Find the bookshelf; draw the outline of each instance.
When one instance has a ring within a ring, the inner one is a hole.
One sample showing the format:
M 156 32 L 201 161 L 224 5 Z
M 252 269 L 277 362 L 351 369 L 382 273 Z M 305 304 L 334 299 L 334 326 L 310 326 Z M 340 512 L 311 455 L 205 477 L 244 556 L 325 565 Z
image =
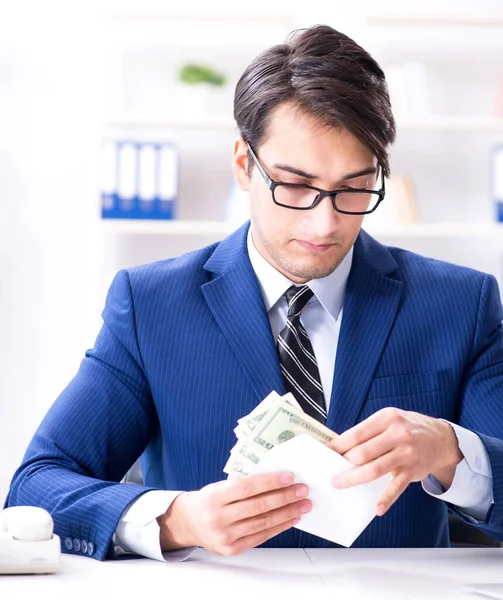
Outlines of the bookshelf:
M 347 28 L 326 11 L 323 19 L 312 17 L 313 22 L 326 22 L 345 31 L 368 50 L 384 68 L 403 59 L 424 61 L 431 90 L 432 111 L 408 118 L 397 115 L 397 142 L 392 150 L 392 174 L 409 175 L 418 182 L 417 197 L 421 222 L 405 224 L 366 220 L 363 227 L 382 242 L 401 246 L 417 252 L 491 272 L 503 282 L 503 226 L 495 223 L 489 181 L 489 148 L 496 143 L 503 143 L 503 116 L 495 116 L 492 111 L 496 93 L 499 57 L 503 52 L 503 14 L 464 14 L 450 6 L 444 13 L 408 12 L 406 7 L 398 14 L 378 14 L 374 7 L 350 17 Z M 145 256 L 141 250 L 147 242 L 153 249 L 148 258 L 162 258 L 185 248 L 195 248 L 223 238 L 239 226 L 224 220 L 225 204 L 230 178 L 230 152 L 237 129 L 230 108 L 205 114 L 186 115 L 169 106 L 125 102 L 106 111 L 102 123 L 103 131 L 111 135 L 131 135 L 140 138 L 172 136 L 185 146 L 185 181 L 182 169 L 179 220 L 170 222 L 103 221 L 97 228 L 109 247 L 115 243 L 126 259 L 117 261 L 122 265 Z M 223 34 L 200 38 L 197 43 L 199 50 L 206 48 L 209 59 L 232 59 L 233 74 L 239 73 L 260 48 L 279 42 L 290 30 L 310 24 L 310 17 L 293 11 L 286 19 L 280 14 L 226 12 L 207 14 L 203 11 L 196 18 L 195 27 L 222 28 Z M 167 9 L 161 12 L 127 13 L 106 17 L 129 55 L 137 54 L 136 73 L 140 64 L 148 70 L 155 62 L 152 57 L 163 57 L 177 45 L 182 33 L 163 45 L 163 35 L 174 28 L 182 32 L 190 18 L 181 8 L 177 13 Z M 237 23 L 244 35 L 240 40 L 230 31 Z M 208 150 L 213 166 L 204 170 Z M 254 29 L 262 32 L 259 40 L 252 41 Z M 192 182 L 196 170 L 199 187 Z M 232 44 L 235 52 L 229 53 L 226 45 Z M 202 202 L 202 189 L 209 191 Z M 160 74 L 153 69 L 152 78 Z M 183 54 L 188 46 L 183 42 Z
M 183 236 L 200 237 L 211 237 L 217 239 L 221 239 L 231 233 L 237 227 L 233 224 L 227 223 L 223 221 L 198 220 L 175 220 L 159 221 L 116 219 L 104 219 L 99 221 L 98 232 L 105 235 L 114 234 L 141 235 Z

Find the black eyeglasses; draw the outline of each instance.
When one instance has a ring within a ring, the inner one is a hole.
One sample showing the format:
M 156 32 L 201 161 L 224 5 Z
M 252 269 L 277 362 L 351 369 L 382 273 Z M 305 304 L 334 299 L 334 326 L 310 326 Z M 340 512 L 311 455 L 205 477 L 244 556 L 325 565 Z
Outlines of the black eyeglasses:
M 272 193 L 273 201 L 280 206 L 297 210 L 309 210 L 315 207 L 327 196 L 331 197 L 333 208 L 340 213 L 354 215 L 365 215 L 375 211 L 384 198 L 385 190 L 384 171 L 380 166 L 381 178 L 381 189 L 377 190 L 357 189 L 346 189 L 329 191 L 302 184 L 289 184 L 272 180 L 263 167 L 250 144 L 247 142 L 248 149 L 258 169 Z

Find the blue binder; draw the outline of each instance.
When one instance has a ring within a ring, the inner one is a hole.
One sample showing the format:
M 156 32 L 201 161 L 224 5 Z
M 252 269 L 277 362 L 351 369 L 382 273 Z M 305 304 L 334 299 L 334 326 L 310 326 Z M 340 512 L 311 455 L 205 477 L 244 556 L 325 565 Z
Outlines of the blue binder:
M 503 222 L 503 145 L 497 145 L 492 149 L 491 166 L 491 188 L 493 200 L 495 203 L 497 221 Z
M 116 219 L 174 219 L 176 215 L 176 208 L 179 190 L 179 154 L 177 146 L 172 142 L 141 142 L 126 140 L 104 140 L 102 148 L 102 217 Z

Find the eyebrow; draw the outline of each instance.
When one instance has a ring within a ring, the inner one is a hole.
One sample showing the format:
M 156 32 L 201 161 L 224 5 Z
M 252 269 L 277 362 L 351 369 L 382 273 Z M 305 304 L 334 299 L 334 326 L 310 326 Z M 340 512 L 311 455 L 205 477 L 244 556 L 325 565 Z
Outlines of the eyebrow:
M 279 163 L 275 163 L 273 166 L 274 168 L 288 172 L 310 180 L 315 180 L 320 178 L 313 174 L 308 173 L 299 169 L 286 165 Z M 353 173 L 351 173 L 346 175 L 341 178 L 341 181 L 352 179 L 366 175 L 377 174 L 377 167 L 369 167 Z

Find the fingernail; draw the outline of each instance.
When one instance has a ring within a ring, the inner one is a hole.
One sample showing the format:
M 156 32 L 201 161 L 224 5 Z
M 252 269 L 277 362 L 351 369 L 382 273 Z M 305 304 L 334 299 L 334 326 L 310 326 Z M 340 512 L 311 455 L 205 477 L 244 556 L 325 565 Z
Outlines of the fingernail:
M 341 488 L 343 487 L 343 483 L 338 477 L 334 477 L 333 479 L 332 477 L 332 483 L 333 487 L 337 488 Z
M 296 496 L 300 498 L 305 497 L 308 495 L 308 488 L 305 486 L 299 486 L 296 491 Z
M 306 513 L 310 511 L 312 507 L 311 503 L 307 502 L 306 502 L 301 505 L 300 509 L 302 513 Z
M 297 518 L 295 519 L 294 519 L 292 523 L 294 524 L 292 525 L 294 525 L 298 524 L 301 520 L 301 518 Z
M 293 483 L 294 479 L 294 477 L 293 473 L 283 473 L 280 478 L 280 481 L 285 484 L 288 484 Z
M 384 504 L 378 504 L 376 508 L 376 514 L 377 516 L 381 516 L 386 512 L 386 508 Z

